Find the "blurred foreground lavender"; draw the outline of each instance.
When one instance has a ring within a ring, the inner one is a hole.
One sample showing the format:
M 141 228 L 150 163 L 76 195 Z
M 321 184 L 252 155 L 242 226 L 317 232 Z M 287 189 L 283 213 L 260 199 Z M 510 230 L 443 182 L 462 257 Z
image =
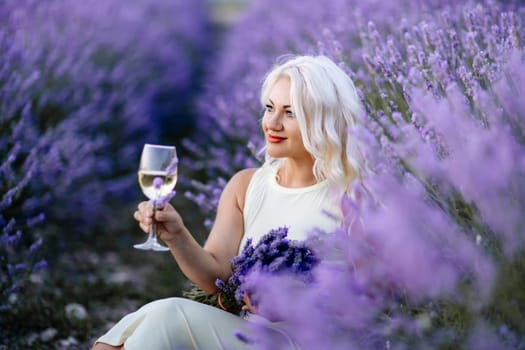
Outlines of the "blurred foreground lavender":
M 327 344 L 336 349 L 359 348 L 437 348 L 520 349 L 525 347 L 525 328 L 522 321 L 525 315 L 525 265 L 523 225 L 525 166 L 525 145 L 520 137 L 524 129 L 520 126 L 509 127 L 509 118 L 523 125 L 523 109 L 514 109 L 522 103 L 515 98 L 525 90 L 525 75 L 521 54 L 512 57 L 502 73 L 507 77 L 492 84 L 490 93 L 475 89 L 480 104 L 473 106 L 468 104 L 460 91 L 451 86 L 445 99 L 438 101 L 422 92 L 412 91 L 413 102 L 409 104 L 426 123 L 424 129 L 408 125 L 388 131 L 396 132 L 396 138 L 381 144 L 367 131 L 356 131 L 356 137 L 362 137 L 367 144 L 369 158 L 381 165 L 365 184 L 375 198 L 368 197 L 361 203 L 350 202 L 346 207 L 359 215 L 363 227 L 348 232 L 344 230 L 319 236 L 318 250 L 323 259 L 319 268 L 314 271 L 315 284 L 309 289 L 299 288 L 285 279 L 264 276 L 256 282 L 266 291 L 260 303 L 260 313 L 281 312 L 282 318 L 289 321 L 290 331 L 306 348 L 317 348 Z M 262 347 L 271 345 L 273 341 L 264 336 L 260 339 Z M 477 119 L 482 114 L 486 119 Z
M 171 130 L 175 135 L 185 123 L 176 120 L 177 104 L 184 105 L 194 86 L 195 74 L 200 54 L 206 44 L 206 9 L 203 2 L 137 0 L 130 2 L 113 1 L 27 0 L 9 0 L 0 2 L 0 166 L 0 271 L 0 338 L 9 342 L 11 317 L 23 317 L 28 292 L 38 295 L 37 286 L 29 282 L 46 264 L 44 260 L 59 256 L 82 238 L 95 243 L 114 236 L 126 221 L 112 216 L 120 216 L 118 201 L 135 199 L 136 180 L 135 173 L 141 148 L 144 142 L 159 140 L 161 127 L 168 132 L 168 122 L 180 128 Z M 17 324 L 17 330 L 23 334 L 23 324 Z M 36 316 L 35 310 L 25 310 Z
M 206 150 L 190 145 L 200 157 L 210 154 L 210 159 L 199 164 L 215 180 L 206 184 L 195 184 L 198 194 L 187 194 L 211 213 L 227 175 L 239 168 L 258 164 L 250 149 L 257 149 L 262 143 L 259 124 L 258 88 L 263 74 L 278 55 L 290 53 L 321 53 L 331 56 L 345 68 L 361 90 L 366 110 L 361 129 L 352 130 L 353 136 L 362 139 L 373 172 L 365 182 L 365 198 L 360 204 L 349 200 L 342 208 L 352 218 L 359 217 L 363 227 L 343 228 L 337 232 L 318 235 L 318 254 L 325 259 L 314 272 L 316 283 L 307 289 L 287 279 L 263 274 L 256 281 L 262 291 L 258 308 L 262 314 L 277 315 L 289 322 L 289 331 L 305 349 L 350 349 L 473 348 L 486 349 L 525 348 L 525 250 L 523 213 L 525 209 L 525 135 L 523 95 L 525 91 L 523 7 L 519 2 L 488 1 L 449 3 L 408 6 L 411 1 L 395 1 L 372 10 L 376 2 L 360 1 L 353 3 L 330 1 L 297 6 L 285 2 L 286 10 L 268 12 L 268 1 L 255 2 L 231 32 L 218 74 L 211 77 L 211 87 L 203 100 L 202 110 L 212 117 L 203 121 L 214 126 L 206 132 L 212 141 Z M 254 329 L 259 348 L 271 348 L 276 344 L 262 330 Z M 364 191 L 357 183 L 356 190 Z

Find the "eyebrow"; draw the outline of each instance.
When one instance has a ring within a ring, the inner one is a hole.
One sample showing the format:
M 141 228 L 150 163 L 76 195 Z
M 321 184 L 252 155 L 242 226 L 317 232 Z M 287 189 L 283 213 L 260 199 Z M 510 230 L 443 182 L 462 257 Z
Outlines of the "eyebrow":
M 286 105 L 282 106 L 286 109 L 286 108 L 290 108 L 291 110 L 291 105 Z M 275 103 L 269 98 L 268 97 L 269 102 L 273 105 L 275 105 Z

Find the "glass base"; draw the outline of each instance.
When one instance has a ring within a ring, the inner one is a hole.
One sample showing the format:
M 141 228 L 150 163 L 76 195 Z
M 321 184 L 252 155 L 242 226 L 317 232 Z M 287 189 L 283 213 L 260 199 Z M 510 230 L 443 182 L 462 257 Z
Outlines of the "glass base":
M 169 248 L 158 243 L 159 242 L 151 241 L 147 241 L 147 242 L 140 244 L 136 244 L 135 243 L 134 248 L 144 250 L 163 251 L 169 251 Z

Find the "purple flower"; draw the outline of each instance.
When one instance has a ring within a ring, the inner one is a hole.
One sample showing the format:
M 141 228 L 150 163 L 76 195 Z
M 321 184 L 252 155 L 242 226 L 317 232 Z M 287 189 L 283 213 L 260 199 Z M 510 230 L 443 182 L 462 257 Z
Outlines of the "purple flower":
M 134 175 L 140 146 L 148 140 L 161 137 L 161 132 L 188 131 L 186 109 L 182 118 L 175 114 L 194 92 L 198 60 L 207 44 L 207 13 L 203 1 L 184 2 L 141 0 L 126 4 L 114 0 L 60 1 L 7 0 L 0 3 L 0 92 L 0 193 L 0 220 L 2 228 L 0 239 L 0 270 L 7 270 L 7 265 L 26 264 L 27 269 L 44 267 L 44 259 L 37 262 L 36 253 L 55 256 L 64 247 L 52 246 L 54 240 L 46 240 L 47 235 L 62 234 L 56 230 L 76 227 L 70 234 L 92 236 L 93 229 L 101 223 L 116 228 L 124 224 L 119 213 L 122 203 L 133 201 L 133 194 L 137 186 Z M 11 281 L 0 277 L 0 295 L 5 295 L 11 283 L 23 287 L 29 274 L 18 274 Z
M 155 177 L 153 180 L 153 184 L 154 188 L 158 189 L 162 188 L 161 187 L 164 183 L 164 182 L 163 178 L 159 177 Z
M 344 64 L 359 88 L 366 112 L 359 127 L 350 132 L 363 143 L 372 173 L 363 183 L 363 200 L 348 200 L 343 203 L 345 222 L 341 230 L 316 237 L 318 243 L 312 245 L 320 262 L 313 271 L 313 281 L 305 289 L 301 282 L 271 273 L 258 273 L 265 267 L 273 271 L 288 260 L 286 255 L 279 255 L 269 264 L 251 261 L 255 271 L 238 279 L 258 300 L 258 312 L 283 320 L 289 334 L 306 348 L 361 349 L 394 348 L 437 348 L 460 344 L 464 347 L 481 346 L 485 338 L 490 346 L 503 346 L 498 334 L 484 330 L 499 329 L 499 323 L 524 318 L 518 313 L 496 316 L 486 311 L 506 302 L 492 298 L 493 289 L 510 285 L 511 276 L 497 276 L 516 258 L 519 262 L 525 243 L 523 236 L 525 128 L 523 98 L 524 77 L 523 60 L 523 4 L 517 1 L 448 2 L 432 1 L 419 2 L 399 0 L 387 3 L 376 1 L 301 3 L 308 11 L 291 4 L 285 4 L 286 21 L 278 14 L 266 15 L 267 1 L 254 1 L 228 34 L 224 50 L 214 64 L 222 68 L 208 78 L 208 85 L 199 104 L 203 129 L 202 144 L 191 149 L 199 158 L 195 168 L 204 170 L 211 180 L 193 187 L 200 193 L 191 195 L 211 217 L 214 212 L 209 203 L 215 203 L 223 185 L 215 179 L 229 176 L 247 163 L 260 161 L 251 150 L 263 146 L 259 122 L 261 113 L 257 100 L 260 79 L 277 57 L 284 53 L 325 54 Z M 261 329 L 252 329 L 261 348 L 275 348 L 278 339 L 263 337 Z M 273 257 L 273 247 L 252 247 L 251 256 Z M 446 318 L 452 314 L 460 315 L 467 312 L 471 320 Z M 472 333 L 459 338 L 455 324 Z M 514 322 L 508 329 L 522 331 L 522 325 Z M 517 290 L 507 289 L 510 296 Z
M 240 341 L 246 344 L 252 344 L 253 342 L 246 334 L 240 331 L 235 331 L 234 334 Z
M 29 247 L 29 251 L 32 255 L 34 253 L 42 246 L 43 240 L 41 237 L 40 239 L 39 239 L 30 245 L 32 246 Z
M 48 263 L 44 259 L 40 259 L 33 267 L 33 271 L 36 271 L 44 269 L 48 267 Z
M 288 228 L 283 227 L 272 230 L 261 238 L 257 244 L 253 245 L 249 238 L 240 254 L 232 259 L 232 268 L 233 272 L 227 281 L 216 280 L 216 285 L 222 292 L 234 295 L 240 307 L 245 293 L 249 291 L 245 283 L 251 274 L 258 273 L 270 274 L 274 275 L 279 274 L 285 274 L 305 282 L 312 280 L 311 272 L 314 266 L 319 262 L 305 242 L 292 241 L 287 239 Z M 254 305 L 258 300 L 252 298 Z
M 172 160 L 166 169 L 167 175 L 169 176 L 175 174 L 177 171 L 179 161 L 177 157 L 176 157 L 172 159 Z
M 151 200 L 151 203 L 152 201 L 154 207 L 159 208 L 163 208 L 171 199 L 175 197 L 176 193 L 176 191 L 171 191 L 171 192 L 164 196 L 159 197 L 161 198 Z

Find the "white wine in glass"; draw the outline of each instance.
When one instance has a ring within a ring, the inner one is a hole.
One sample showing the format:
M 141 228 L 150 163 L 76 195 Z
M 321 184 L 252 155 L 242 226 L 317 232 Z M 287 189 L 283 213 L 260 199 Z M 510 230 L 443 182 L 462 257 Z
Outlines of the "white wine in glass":
M 155 203 L 170 194 L 174 188 L 177 181 L 177 170 L 178 160 L 175 146 L 170 146 L 145 144 L 141 156 L 140 164 L 138 172 L 138 178 L 140 186 L 145 196 L 152 200 L 154 204 L 154 214 L 156 209 Z M 159 243 L 157 237 L 155 220 L 153 221 L 146 242 L 134 245 L 135 248 L 145 250 L 164 251 L 168 251 L 169 248 Z
M 170 174 L 166 171 L 155 171 L 139 170 L 138 174 L 139 178 L 139 183 L 141 188 L 143 192 L 148 198 L 153 199 L 157 199 L 161 198 L 170 194 L 174 187 L 177 181 L 177 172 Z M 162 179 L 162 183 L 156 187 L 154 183 L 156 178 Z

